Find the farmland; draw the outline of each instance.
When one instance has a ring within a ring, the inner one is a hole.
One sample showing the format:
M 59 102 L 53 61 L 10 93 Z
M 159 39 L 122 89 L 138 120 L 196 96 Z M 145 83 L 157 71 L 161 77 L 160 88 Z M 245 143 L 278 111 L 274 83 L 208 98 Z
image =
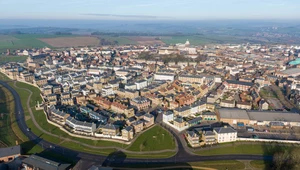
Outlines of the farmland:
M 177 36 L 164 36 L 160 38 L 165 44 L 170 44 L 185 43 L 187 39 L 190 43 L 192 45 L 200 45 L 218 43 L 239 43 L 244 41 L 235 37 L 225 36 L 206 35 L 191 35 L 187 36 L 183 35 L 179 35 Z
M 19 49 L 34 48 L 43 47 L 47 46 L 50 47 L 49 45 L 41 41 L 34 37 L 28 36 L 19 37 L 17 36 L 4 35 L 0 35 L 0 51 L 4 51 L 7 49 Z
M 100 41 L 98 38 L 94 37 L 58 37 L 56 38 L 41 38 L 40 40 L 52 46 L 53 47 L 70 47 L 87 46 L 98 46 Z
M 148 36 L 133 36 L 131 37 L 126 37 L 130 40 L 134 41 L 138 44 L 145 45 L 162 44 L 166 44 L 165 43 L 158 39 L 155 39 L 158 37 Z
M 137 42 L 129 37 L 123 36 L 114 36 L 100 35 L 101 36 L 96 36 L 100 39 L 104 39 L 112 42 L 117 41 L 118 43 L 116 44 L 120 45 L 135 44 L 137 44 Z
M 27 58 L 27 56 L 1 56 L 0 54 L 0 65 L 5 63 L 12 62 L 24 62 Z
M 39 34 L 18 34 L 16 35 L 0 35 L 0 52 L 5 52 L 6 49 L 18 49 L 39 48 L 46 47 L 46 46 L 51 48 L 56 47 L 72 47 L 89 46 L 110 45 L 116 44 L 117 45 L 139 44 L 142 45 L 163 44 L 172 45 L 170 44 L 184 43 L 188 39 L 192 45 L 201 45 L 215 43 L 237 43 L 247 41 L 240 38 L 233 37 L 227 36 L 203 35 L 194 35 L 160 36 L 122 36 L 100 35 L 89 36 L 71 35 L 61 35 Z
M 49 48 L 53 47 L 47 43 L 40 40 L 40 39 L 49 38 L 68 37 L 74 37 L 74 35 L 57 35 L 37 34 L 18 34 L 16 35 L 0 35 L 0 52 L 5 52 L 7 48 L 8 49 L 13 49 L 11 50 L 19 49 L 23 49 L 36 48 L 51 47 Z

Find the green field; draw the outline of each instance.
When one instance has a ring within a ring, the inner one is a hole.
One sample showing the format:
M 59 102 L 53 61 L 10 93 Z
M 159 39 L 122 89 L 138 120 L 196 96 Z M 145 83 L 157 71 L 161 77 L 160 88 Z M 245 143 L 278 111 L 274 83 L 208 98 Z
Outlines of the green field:
M 29 34 L 27 35 L 0 35 L 0 50 L 4 51 L 7 49 L 19 49 L 36 48 L 49 47 L 51 46 L 37 39 L 39 38 L 43 38 L 45 36 L 39 35 L 33 35 Z
M 205 35 L 206 36 L 200 35 L 194 35 L 192 36 L 165 36 L 161 37 L 161 39 L 164 43 L 169 44 L 185 43 L 187 39 L 188 39 L 191 45 L 200 45 L 218 43 L 239 43 L 244 41 L 233 37 L 227 36 L 223 36 Z
M 28 56 L 0 56 L 0 65 L 3 64 L 10 62 L 22 62 L 26 61 L 27 57 Z
M 166 130 L 159 126 L 156 126 L 152 128 L 140 135 L 136 140 L 128 149 L 128 150 L 133 151 L 156 151 L 168 149 L 174 149 L 175 151 L 175 142 L 172 135 L 167 132 Z
M 0 52 L 5 52 L 7 48 L 8 49 L 13 49 L 11 50 L 20 49 L 39 48 L 48 47 L 52 48 L 51 47 L 50 45 L 38 39 L 43 38 L 49 38 L 66 37 L 70 37 L 79 36 L 77 35 L 60 35 L 40 34 L 18 34 L 16 35 L 0 35 Z
M 222 147 L 215 148 L 211 148 L 199 151 L 194 152 L 200 155 L 216 155 L 235 154 L 244 154 L 263 155 L 272 155 L 276 152 L 284 150 L 289 150 L 295 147 L 299 147 L 299 145 L 283 144 L 281 145 L 277 143 L 266 143 L 260 142 L 254 143 L 248 144 L 250 143 L 236 142 L 234 143 L 219 145 Z
M 100 35 L 99 37 L 100 39 L 103 38 L 110 41 L 115 42 L 113 41 L 118 41 L 118 45 L 124 45 L 133 44 L 137 44 L 137 42 L 132 40 L 127 37 L 121 36 L 117 37 L 105 35 Z

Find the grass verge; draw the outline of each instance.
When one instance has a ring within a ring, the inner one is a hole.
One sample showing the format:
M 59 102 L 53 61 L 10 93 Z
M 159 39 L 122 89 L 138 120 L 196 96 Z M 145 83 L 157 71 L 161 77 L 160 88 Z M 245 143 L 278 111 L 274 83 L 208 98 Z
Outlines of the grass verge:
M 245 165 L 241 162 L 233 160 L 231 161 L 209 161 L 199 162 L 179 163 L 156 163 L 146 162 L 139 164 L 133 164 L 117 165 L 113 167 L 115 167 L 130 168 L 135 169 L 148 168 L 152 168 L 175 169 L 201 169 L 209 168 L 221 170 L 225 170 L 226 168 L 230 170 L 240 170 L 245 168 Z
M 255 168 L 265 170 L 269 170 L 271 169 L 271 165 L 273 163 L 270 161 L 254 160 L 250 162 L 250 165 Z
M 295 144 L 285 144 L 261 142 L 254 143 L 248 144 L 250 143 L 238 142 L 234 142 L 236 143 L 231 143 L 231 144 L 218 147 L 214 147 L 194 152 L 199 155 L 216 155 L 235 154 L 242 154 L 259 155 L 263 155 L 270 156 L 277 152 L 285 150 L 289 150 L 295 147 L 299 147 L 299 145 Z

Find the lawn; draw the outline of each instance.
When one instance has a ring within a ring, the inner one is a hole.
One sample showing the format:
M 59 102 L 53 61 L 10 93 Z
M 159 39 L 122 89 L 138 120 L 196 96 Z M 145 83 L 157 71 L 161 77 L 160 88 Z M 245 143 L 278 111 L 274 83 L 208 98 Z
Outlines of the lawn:
M 271 169 L 271 165 L 273 163 L 270 161 L 254 160 L 250 162 L 250 165 L 255 168 L 265 170 L 269 170 Z
M 175 151 L 175 142 L 172 135 L 167 132 L 166 130 L 159 126 L 156 126 L 141 134 L 127 150 L 134 151 L 156 151 L 168 149 L 174 149 Z
M 0 65 L 3 64 L 10 62 L 24 62 L 27 58 L 27 56 L 0 56 Z
M 241 162 L 233 160 L 229 161 L 208 161 L 198 162 L 178 163 L 153 163 L 145 161 L 144 163 L 140 164 L 126 164 L 118 165 L 121 166 L 122 166 L 122 168 L 141 169 L 144 168 L 155 168 L 174 169 L 189 169 L 193 167 L 195 168 L 193 169 L 197 169 L 196 167 L 211 168 L 221 170 L 225 170 L 226 168 L 229 170 L 240 170 L 245 168 L 245 165 Z M 115 167 L 119 167 L 118 166 L 117 164 Z
M 266 143 L 260 142 L 249 144 L 250 143 L 237 142 L 226 145 L 225 143 L 224 145 L 217 148 L 211 148 L 199 151 L 194 152 L 200 155 L 216 155 L 235 154 L 243 154 L 262 155 L 272 155 L 276 152 L 284 150 L 289 150 L 293 148 L 294 147 L 299 147 L 298 145 L 286 144 L 270 143 Z

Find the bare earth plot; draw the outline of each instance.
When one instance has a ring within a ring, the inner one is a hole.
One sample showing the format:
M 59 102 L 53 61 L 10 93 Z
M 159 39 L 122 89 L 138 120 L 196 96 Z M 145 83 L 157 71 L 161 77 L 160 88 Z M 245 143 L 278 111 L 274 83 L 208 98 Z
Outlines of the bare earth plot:
M 56 38 L 45 38 L 39 39 L 42 41 L 52 46 L 53 47 L 70 47 L 87 46 L 98 46 L 100 41 L 98 38 L 94 37 L 60 37 Z
M 128 39 L 135 41 L 139 44 L 143 45 L 147 45 L 160 44 L 166 44 L 160 40 L 154 39 L 158 37 L 143 36 L 134 36 L 132 37 L 128 37 Z

